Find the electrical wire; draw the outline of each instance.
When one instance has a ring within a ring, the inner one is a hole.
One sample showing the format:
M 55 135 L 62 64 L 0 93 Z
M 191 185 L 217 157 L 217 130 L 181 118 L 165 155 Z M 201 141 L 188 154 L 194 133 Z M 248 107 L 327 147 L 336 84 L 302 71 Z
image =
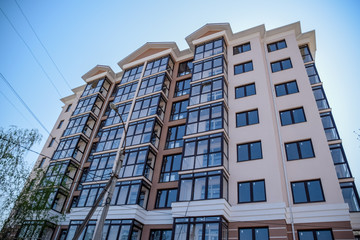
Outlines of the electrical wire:
M 22 112 L 18 109 L 16 105 L 12 103 L 8 97 L 0 90 L 0 93 L 12 106 L 24 119 L 24 121 L 25 119 L 28 123 L 29 121 Z
M 13 29 L 25 45 L 31 54 L 32 56 L 43 72 L 56 91 L 60 98 L 62 98 L 62 97 L 59 90 L 54 83 L 48 74 L 45 70 L 44 68 L 37 58 L 34 53 L 24 39 L 17 30 L 11 21 L 5 13 L 1 7 L 0 6 L 0 10 L 12 27 Z

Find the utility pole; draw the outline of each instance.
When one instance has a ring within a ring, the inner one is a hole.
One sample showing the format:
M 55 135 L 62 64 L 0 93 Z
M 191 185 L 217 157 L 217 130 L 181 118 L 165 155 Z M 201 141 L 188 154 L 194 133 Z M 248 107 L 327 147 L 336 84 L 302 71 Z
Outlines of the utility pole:
M 111 201 L 118 177 L 125 155 L 126 147 L 126 142 L 127 130 L 124 122 L 121 116 L 118 111 L 117 107 L 112 103 L 110 103 L 110 106 L 116 113 L 120 118 L 120 120 L 124 127 L 124 148 L 122 149 L 120 143 L 118 150 L 115 161 L 115 168 L 109 180 L 101 193 L 90 210 L 83 222 L 77 230 L 73 239 L 73 240 L 77 240 L 80 236 L 83 231 L 91 218 L 99 204 L 102 200 L 107 192 L 108 192 L 104 205 L 100 219 L 97 224 L 94 235 L 94 240 L 100 240 L 102 236 L 102 233 L 105 220 L 107 216 Z

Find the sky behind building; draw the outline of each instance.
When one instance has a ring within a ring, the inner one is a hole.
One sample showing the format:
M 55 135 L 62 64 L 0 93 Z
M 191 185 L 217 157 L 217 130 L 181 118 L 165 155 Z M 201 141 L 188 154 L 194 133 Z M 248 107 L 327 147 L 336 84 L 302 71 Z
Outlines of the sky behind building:
M 263 24 L 268 31 L 300 20 L 303 33 L 315 29 L 317 48 L 315 61 L 341 137 L 353 174 L 356 178 L 358 187 L 360 183 L 360 142 L 356 138 L 354 131 L 360 132 L 360 114 L 356 107 L 360 101 L 359 63 L 360 49 L 358 45 L 360 16 L 360 2 L 356 1 L 253 1 L 249 2 L 237 1 L 185 1 L 177 2 L 161 0 L 156 1 L 46 1 L 2 0 L 0 4 L 1 9 L 0 18 L 0 72 L 10 83 L 46 128 L 50 131 L 60 113 L 63 103 L 58 99 L 73 94 L 65 81 L 73 88 L 85 84 L 81 77 L 97 64 L 108 65 L 117 73 L 121 70 L 116 63 L 147 42 L 176 42 L 181 50 L 189 48 L 184 38 L 206 23 L 229 22 L 234 33 Z M 15 96 L 4 82 L 0 79 L 0 101 L 3 112 L 0 116 L 0 127 L 6 128 L 13 125 L 23 128 L 38 128 L 43 136 L 43 142 L 33 149 L 39 152 L 47 139 L 48 135 Z M 61 72 L 58 71 L 39 42 L 22 14 L 21 9 L 29 21 Z M 29 153 L 27 159 L 31 166 L 36 160 L 38 155 Z

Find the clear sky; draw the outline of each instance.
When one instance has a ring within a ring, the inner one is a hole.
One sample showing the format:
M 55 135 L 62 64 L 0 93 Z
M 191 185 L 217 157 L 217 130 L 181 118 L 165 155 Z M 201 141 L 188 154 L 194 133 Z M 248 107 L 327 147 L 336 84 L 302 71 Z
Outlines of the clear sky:
M 360 102 L 360 65 L 359 61 L 360 51 L 359 41 L 360 37 L 360 1 L 353 0 L 333 1 L 305 1 L 261 1 L 257 0 L 249 1 L 208 0 L 204 1 L 172 1 L 166 0 L 148 1 L 76 1 L 16 0 L 20 6 L 63 75 L 73 89 L 85 83 L 80 77 L 97 64 L 108 65 L 116 72 L 120 70 L 116 63 L 147 42 L 175 41 L 181 49 L 188 48 L 184 38 L 207 23 L 229 22 L 234 33 L 263 24 L 268 30 L 299 21 L 303 32 L 315 29 L 317 46 L 316 64 L 328 98 L 353 174 L 357 179 L 357 185 L 360 189 L 360 142 L 356 138 L 354 131 L 360 132 L 360 112 L 357 107 Z M 14 0 L 1 0 L 0 6 L 45 70 L 46 75 L 41 69 L 26 46 L 0 11 L 0 72 L 10 83 L 50 132 L 61 110 L 62 105 L 58 91 L 62 97 L 73 94 L 34 35 Z M 40 151 L 48 135 L 20 103 L 4 82 L 0 80 L 0 101 L 2 112 L 0 116 L 0 127 L 6 128 L 13 125 L 23 128 L 38 128 L 44 137 L 41 144 L 34 147 L 34 151 Z M 26 159 L 32 166 L 38 156 L 29 153 Z M 50 79 L 58 90 L 53 87 Z

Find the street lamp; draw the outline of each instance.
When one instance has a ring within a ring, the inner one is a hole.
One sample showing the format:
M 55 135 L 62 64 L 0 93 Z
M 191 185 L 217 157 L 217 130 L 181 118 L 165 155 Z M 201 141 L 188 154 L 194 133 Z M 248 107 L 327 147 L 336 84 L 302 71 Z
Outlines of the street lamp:
M 100 219 L 97 224 L 94 235 L 94 240 L 101 239 L 104 223 L 107 216 L 111 201 L 118 177 L 125 155 L 126 145 L 126 140 L 127 132 L 126 127 L 121 115 L 119 114 L 118 109 L 113 103 L 110 103 L 110 108 L 114 110 L 116 114 L 120 117 L 120 120 L 124 127 L 124 147 L 125 148 L 121 149 L 121 143 L 119 146 L 115 161 L 115 169 L 111 175 L 109 180 L 101 193 L 90 210 L 83 222 L 77 230 L 73 239 L 73 240 L 77 240 L 86 226 L 96 209 L 99 204 L 104 197 L 107 191 L 108 193 L 107 197 L 105 202 Z

